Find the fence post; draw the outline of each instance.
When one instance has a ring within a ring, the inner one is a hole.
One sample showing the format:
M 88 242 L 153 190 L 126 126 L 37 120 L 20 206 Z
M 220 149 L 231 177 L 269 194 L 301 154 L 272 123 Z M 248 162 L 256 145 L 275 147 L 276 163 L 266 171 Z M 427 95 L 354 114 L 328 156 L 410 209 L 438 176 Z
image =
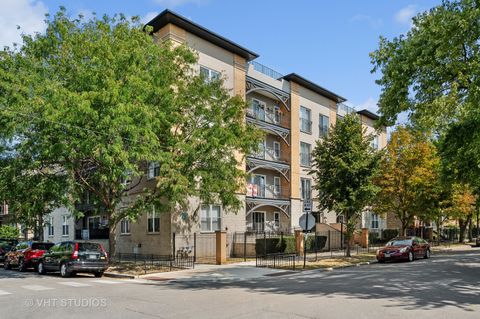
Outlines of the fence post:
M 219 265 L 226 263 L 226 231 L 217 231 L 215 232 L 216 238 L 216 264 Z
M 194 233 L 194 252 L 193 261 L 195 264 L 196 260 L 196 250 L 197 244 L 196 237 L 196 233 Z
M 175 243 L 176 239 L 175 241 L 176 235 L 174 231 L 172 234 L 172 252 L 173 258 L 176 258 L 175 249 L 176 251 Z
M 266 233 L 265 231 L 263 232 L 264 238 L 264 254 L 266 257 L 267 253 L 267 246 L 266 237 Z
M 247 232 L 244 232 L 244 241 L 243 245 L 244 257 L 244 261 L 246 261 L 246 257 L 247 243 Z

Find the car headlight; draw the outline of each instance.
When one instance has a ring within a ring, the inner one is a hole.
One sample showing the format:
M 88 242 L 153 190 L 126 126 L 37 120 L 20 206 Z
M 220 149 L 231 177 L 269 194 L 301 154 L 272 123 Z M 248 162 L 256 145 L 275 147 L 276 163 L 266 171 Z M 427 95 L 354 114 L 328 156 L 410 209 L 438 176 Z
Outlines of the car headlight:
M 407 252 L 408 247 L 405 247 L 401 249 L 400 248 L 400 252 L 403 253 Z

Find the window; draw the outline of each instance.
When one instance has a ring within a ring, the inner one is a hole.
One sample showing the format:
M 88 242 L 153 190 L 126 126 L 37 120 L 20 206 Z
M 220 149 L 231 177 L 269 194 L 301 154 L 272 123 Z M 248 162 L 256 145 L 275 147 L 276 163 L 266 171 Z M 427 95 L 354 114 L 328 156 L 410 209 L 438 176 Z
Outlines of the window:
M 301 196 L 302 200 L 307 200 L 311 199 L 311 180 L 306 178 L 301 178 Z
M 93 230 L 100 229 L 100 216 L 91 216 L 93 217 L 88 217 L 89 230 Z
M 266 183 L 265 182 L 266 177 L 263 175 L 259 175 L 252 174 L 249 178 L 249 184 L 250 184 L 255 187 L 255 190 L 252 195 L 254 197 L 265 197 L 265 187 Z
M 160 166 L 159 162 L 148 162 L 148 178 L 151 179 L 160 175 Z
M 123 218 L 121 221 L 120 233 L 123 234 L 130 234 L 130 220 L 127 218 Z
M 280 177 L 276 177 L 275 175 L 274 180 L 274 194 L 278 195 L 279 193 L 280 195 L 281 190 Z
M 278 160 L 280 157 L 281 151 L 280 147 L 280 143 L 274 141 L 273 144 L 273 150 L 274 159 Z
M 379 138 L 378 136 L 374 136 L 374 137 L 371 142 L 371 146 L 374 150 L 378 150 L 379 144 Z
M 374 229 L 378 229 L 379 227 L 379 216 L 377 214 L 373 213 L 371 215 L 371 228 Z
M 216 71 L 203 66 L 200 66 L 200 75 L 204 78 L 207 83 L 212 81 L 220 79 L 220 72 L 218 72 Z
M 337 215 L 336 220 L 337 223 L 344 223 L 344 216 L 342 215 Z
M 54 236 L 54 219 L 53 217 L 49 217 L 49 219 L 47 225 L 47 230 L 48 236 Z
M 311 110 L 302 106 L 300 108 L 300 130 L 303 132 L 307 133 L 311 133 L 311 127 L 312 123 L 311 118 Z
M 201 210 L 201 231 L 205 232 L 209 232 L 216 231 L 221 229 L 221 219 L 220 212 L 221 210 L 219 205 L 202 205 Z
M 265 213 L 263 212 L 253 212 L 252 215 L 252 222 L 253 230 L 259 232 L 263 232 L 265 229 Z
M 324 115 L 320 115 L 319 118 L 319 137 L 326 137 L 328 136 L 329 126 L 329 117 Z
M 280 212 L 274 212 L 274 225 L 276 229 L 277 227 L 277 230 L 280 226 Z
M 281 120 L 281 113 L 280 108 L 279 106 L 275 106 L 274 109 L 274 123 L 276 124 L 280 124 Z
M 254 157 L 258 158 L 265 159 L 265 141 L 263 140 L 259 142 L 257 151 L 256 152 L 254 155 Z
M 255 118 L 265 121 L 265 113 L 266 105 L 265 103 L 261 101 L 256 99 L 252 99 L 252 103 L 253 113 L 255 117 Z
M 152 211 L 150 212 L 148 212 L 147 228 L 149 233 L 158 233 L 160 230 L 160 217 L 158 212 L 156 212 L 155 207 L 152 207 Z
M 310 151 L 311 145 L 307 143 L 301 142 L 300 145 L 300 164 L 303 166 L 310 166 L 310 162 L 311 156 Z
M 62 218 L 62 236 L 68 236 L 69 234 L 68 215 L 63 215 Z

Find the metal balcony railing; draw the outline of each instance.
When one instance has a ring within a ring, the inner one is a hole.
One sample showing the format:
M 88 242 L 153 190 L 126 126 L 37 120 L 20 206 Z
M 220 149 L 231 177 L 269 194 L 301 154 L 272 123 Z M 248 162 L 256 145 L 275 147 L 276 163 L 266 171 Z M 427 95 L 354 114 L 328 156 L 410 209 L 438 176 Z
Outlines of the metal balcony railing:
M 290 195 L 288 191 L 289 190 L 283 190 L 280 188 L 277 193 L 276 189 L 275 191 L 275 186 L 272 184 L 261 185 L 255 184 L 250 184 L 254 190 L 251 194 L 247 193 L 247 196 L 252 197 L 258 198 L 273 199 L 288 199 Z
M 271 123 L 277 125 L 282 125 L 283 116 L 281 113 L 277 114 L 273 112 L 257 111 L 255 111 L 249 108 L 246 112 L 246 115 L 252 118 L 254 118 L 258 120 L 263 121 L 267 123 Z
M 255 61 L 250 61 L 249 64 L 251 64 L 255 70 L 272 78 L 276 80 L 280 80 L 283 76 L 282 74 L 266 66 Z

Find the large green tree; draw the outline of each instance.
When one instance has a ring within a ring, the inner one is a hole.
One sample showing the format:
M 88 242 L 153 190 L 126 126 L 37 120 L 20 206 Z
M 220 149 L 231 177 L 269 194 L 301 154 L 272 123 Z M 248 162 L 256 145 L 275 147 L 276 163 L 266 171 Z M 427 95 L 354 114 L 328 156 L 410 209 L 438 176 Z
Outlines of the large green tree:
M 314 176 L 314 189 L 318 191 L 319 209 L 324 210 L 334 211 L 339 215 L 343 215 L 346 224 L 347 256 L 350 256 L 350 241 L 362 211 L 371 204 L 379 188 L 373 184 L 373 179 L 377 172 L 381 153 L 375 150 L 370 146 L 374 135 L 367 135 L 357 114 L 350 114 L 337 122 L 327 137 L 318 141 L 312 154 L 313 160 L 313 168 L 310 173 Z
M 439 160 L 435 147 L 424 134 L 412 130 L 403 126 L 398 126 L 391 136 L 380 165 L 380 173 L 374 181 L 381 190 L 376 198 L 374 208 L 376 212 L 385 214 L 392 213 L 401 221 L 401 235 L 406 235 L 407 228 L 412 225 L 414 219 L 418 218 L 429 221 L 438 211 L 438 207 L 440 192 L 439 175 L 440 171 Z
M 480 12 L 480 2 L 476 0 L 445 0 L 440 5 L 418 15 L 413 20 L 413 28 L 406 34 L 390 40 L 381 37 L 379 48 L 370 55 L 374 66 L 372 72 L 380 72 L 381 78 L 376 82 L 383 88 L 378 105 L 381 116 L 380 124 L 393 124 L 400 113 L 407 112 L 414 126 L 421 129 L 434 129 L 440 139 L 440 153 L 445 173 L 451 174 L 452 182 L 470 184 L 476 194 L 480 193 L 478 182 L 480 178 L 480 154 L 479 150 L 480 140 L 478 129 L 480 122 L 479 108 L 480 102 Z
M 256 142 L 257 132 L 244 121 L 245 102 L 239 97 L 234 97 L 224 88 L 222 80 L 207 81 L 195 71 L 197 55 L 184 45 L 174 46 L 167 42 L 156 43 L 135 17 L 131 21 L 123 16 L 93 18 L 89 20 L 68 18 L 63 8 L 52 18 L 47 20 L 46 33 L 23 37 L 24 45 L 15 51 L 5 51 L 0 58 L 4 61 L 0 78 L 1 104 L 0 111 L 11 138 L 20 137 L 22 143 L 17 143 L 15 153 L 28 153 L 34 148 L 52 167 L 61 166 L 69 180 L 69 196 L 72 203 L 77 202 L 87 190 L 109 220 L 111 254 L 115 254 L 115 233 L 118 222 L 125 217 L 136 218 L 152 204 L 164 213 L 188 209 L 188 197 L 195 196 L 206 202 L 217 202 L 235 210 L 241 206 L 236 194 L 242 188 L 245 176 L 239 164 L 239 154 L 247 154 Z M 147 161 L 159 163 L 159 168 L 155 186 L 125 200 L 126 196 L 145 179 L 145 165 Z M 125 179 L 131 179 L 133 183 L 125 183 Z

